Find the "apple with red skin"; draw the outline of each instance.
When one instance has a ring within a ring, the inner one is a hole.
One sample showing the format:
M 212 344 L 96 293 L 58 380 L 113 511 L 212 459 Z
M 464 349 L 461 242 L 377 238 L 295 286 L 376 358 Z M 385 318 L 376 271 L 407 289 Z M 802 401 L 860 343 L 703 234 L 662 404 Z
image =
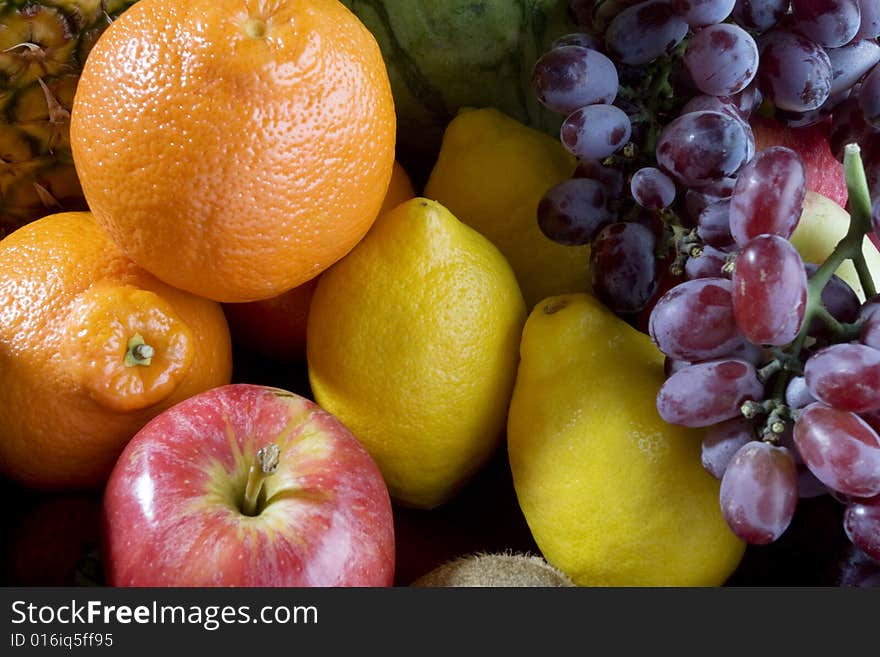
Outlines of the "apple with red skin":
M 807 189 L 822 195 L 834 201 L 842 207 L 847 207 L 848 193 L 842 162 L 833 156 L 829 143 L 830 119 L 811 126 L 794 128 L 786 126 L 777 120 L 759 115 L 755 115 L 749 120 L 755 136 L 757 150 L 779 145 L 790 148 L 799 154 L 804 164 L 806 176 Z M 870 183 L 872 179 L 871 160 L 878 160 L 871 149 L 879 148 L 880 140 L 875 140 L 863 145 L 862 157 Z M 875 245 L 880 249 L 880 237 L 872 232 L 868 236 Z
M 846 206 L 848 195 L 842 163 L 832 154 L 828 139 L 830 128 L 828 121 L 805 127 L 789 127 L 775 119 L 754 114 L 749 121 L 755 135 L 756 147 L 759 151 L 772 146 L 785 146 L 797 152 L 804 163 L 807 189 L 829 198 L 842 207 Z
M 118 460 L 105 489 L 102 512 L 102 559 L 108 586 L 282 586 L 287 587 L 350 586 L 392 586 L 394 576 L 395 554 L 392 508 L 386 485 L 375 463 L 358 440 L 339 421 L 311 401 L 291 392 L 265 386 L 237 383 L 209 390 L 183 401 L 154 418 L 132 438 Z

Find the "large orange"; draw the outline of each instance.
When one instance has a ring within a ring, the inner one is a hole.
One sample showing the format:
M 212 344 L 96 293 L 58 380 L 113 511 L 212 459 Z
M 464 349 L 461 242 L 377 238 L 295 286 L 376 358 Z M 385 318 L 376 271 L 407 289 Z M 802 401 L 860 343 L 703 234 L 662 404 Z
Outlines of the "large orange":
M 103 33 L 87 59 L 74 100 L 70 132 L 75 165 L 90 209 L 127 255 L 166 283 L 218 301 L 249 301 L 275 296 L 313 277 L 344 255 L 364 236 L 378 213 L 393 169 L 396 121 L 388 76 L 377 42 L 359 20 L 337 0 L 140 0 Z
M 224 308 L 229 324 L 233 339 L 238 345 L 251 352 L 276 361 L 295 362 L 304 361 L 306 356 L 306 331 L 309 307 L 320 276 L 318 276 L 278 296 L 253 302 L 224 304 Z M 406 200 L 414 197 L 415 193 L 411 179 L 405 169 L 395 161 L 391 179 L 380 211 L 380 215 Z
M 228 328 L 219 304 L 166 285 L 125 257 L 88 213 L 66 213 L 47 216 L 16 231 L 0 241 L 0 473 L 27 486 L 46 489 L 98 488 L 104 483 L 125 443 L 154 415 L 193 394 L 229 382 L 231 374 L 231 349 Z

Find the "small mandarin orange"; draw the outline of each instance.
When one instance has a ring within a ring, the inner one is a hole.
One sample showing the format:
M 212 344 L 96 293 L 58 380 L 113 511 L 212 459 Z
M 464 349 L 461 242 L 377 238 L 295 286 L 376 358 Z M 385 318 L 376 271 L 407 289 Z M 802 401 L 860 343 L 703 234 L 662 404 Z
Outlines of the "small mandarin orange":
M 41 489 L 96 489 L 103 485 L 124 445 L 149 419 L 175 403 L 203 390 L 230 382 L 231 374 L 231 344 L 227 324 L 219 304 L 166 285 L 131 261 L 113 243 L 88 212 L 53 214 L 25 226 L 0 240 L 0 472 L 23 485 Z

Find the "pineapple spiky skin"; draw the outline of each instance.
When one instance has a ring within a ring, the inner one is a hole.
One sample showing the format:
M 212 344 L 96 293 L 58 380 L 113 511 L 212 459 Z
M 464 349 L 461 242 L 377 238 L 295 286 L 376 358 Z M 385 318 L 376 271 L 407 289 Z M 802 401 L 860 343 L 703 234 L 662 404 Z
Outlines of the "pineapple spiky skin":
M 74 95 L 82 66 L 92 46 L 106 27 L 136 0 L 0 0 L 0 238 L 27 223 L 52 212 L 86 208 L 70 150 L 69 137 L 69 119 Z

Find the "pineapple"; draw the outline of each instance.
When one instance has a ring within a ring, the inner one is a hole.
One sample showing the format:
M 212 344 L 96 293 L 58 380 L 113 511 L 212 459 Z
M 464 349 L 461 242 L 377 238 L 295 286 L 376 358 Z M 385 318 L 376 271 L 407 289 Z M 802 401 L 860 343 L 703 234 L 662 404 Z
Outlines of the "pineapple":
M 69 117 L 78 78 L 88 52 L 107 25 L 137 0 L 0 0 L 0 238 L 22 225 L 47 214 L 63 210 L 86 209 L 72 159 L 69 141 Z

